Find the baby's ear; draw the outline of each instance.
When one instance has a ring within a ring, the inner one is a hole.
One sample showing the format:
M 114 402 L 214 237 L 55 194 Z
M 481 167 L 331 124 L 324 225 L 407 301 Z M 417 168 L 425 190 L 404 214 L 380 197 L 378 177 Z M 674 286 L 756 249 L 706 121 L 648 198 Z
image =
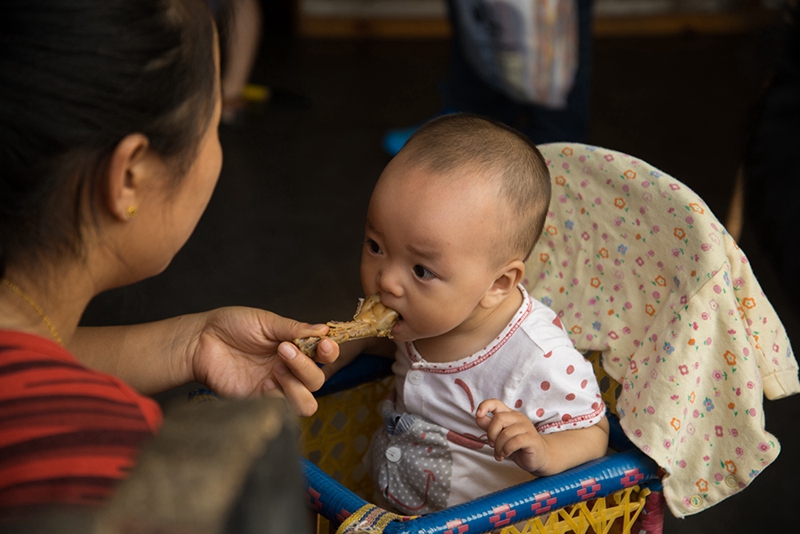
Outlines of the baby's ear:
M 487 310 L 496 307 L 506 299 L 517 287 L 523 278 L 525 270 L 524 262 L 517 260 L 513 260 L 502 267 L 498 269 L 496 277 L 492 285 L 482 299 L 480 305 Z

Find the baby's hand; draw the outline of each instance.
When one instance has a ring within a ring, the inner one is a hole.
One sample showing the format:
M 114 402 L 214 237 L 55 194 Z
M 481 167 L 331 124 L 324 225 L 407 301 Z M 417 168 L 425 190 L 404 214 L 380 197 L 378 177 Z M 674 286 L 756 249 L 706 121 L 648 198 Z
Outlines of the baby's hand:
M 476 412 L 476 424 L 486 432 L 490 447 L 494 447 L 496 460 L 501 461 L 509 457 L 521 468 L 534 474 L 542 470 L 547 463 L 548 457 L 547 443 L 542 438 L 531 421 L 523 413 L 513 410 L 497 399 L 487 399 L 480 404 Z

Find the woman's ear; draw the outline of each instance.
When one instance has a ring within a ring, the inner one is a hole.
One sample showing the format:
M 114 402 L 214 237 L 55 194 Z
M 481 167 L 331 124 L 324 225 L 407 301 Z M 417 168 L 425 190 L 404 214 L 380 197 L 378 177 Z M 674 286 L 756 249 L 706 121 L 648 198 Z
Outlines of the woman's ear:
M 480 304 L 484 309 L 491 309 L 500 305 L 517 287 L 523 278 L 525 271 L 525 263 L 519 260 L 513 260 L 501 268 L 492 285 L 482 298 Z
M 136 216 L 144 193 L 147 186 L 148 178 L 152 172 L 148 138 L 142 134 L 135 133 L 128 135 L 118 144 L 113 153 L 108 167 L 105 202 L 110 214 L 119 221 L 127 221 Z

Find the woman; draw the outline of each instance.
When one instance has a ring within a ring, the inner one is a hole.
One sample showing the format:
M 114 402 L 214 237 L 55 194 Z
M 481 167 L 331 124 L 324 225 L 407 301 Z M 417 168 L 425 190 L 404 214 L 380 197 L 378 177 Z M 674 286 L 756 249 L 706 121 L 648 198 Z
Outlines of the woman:
M 252 308 L 226 308 L 145 325 L 107 328 L 78 328 L 86 304 L 99 293 L 161 273 L 189 237 L 208 202 L 218 178 L 222 159 L 217 130 L 220 118 L 219 53 L 212 16 L 203 0 L 10 0 L 4 3 L 0 26 L 0 283 L 0 516 L 16 514 L 47 504 L 93 505 L 104 501 L 134 463 L 140 444 L 155 432 L 162 418 L 156 403 L 143 396 L 196 380 L 227 396 L 284 394 L 297 413 L 308 416 L 317 409 L 312 393 L 325 379 L 316 364 L 284 340 L 325 333 L 327 327 L 307 325 Z M 319 348 L 318 361 L 331 362 L 339 354 L 335 343 L 328 341 Z

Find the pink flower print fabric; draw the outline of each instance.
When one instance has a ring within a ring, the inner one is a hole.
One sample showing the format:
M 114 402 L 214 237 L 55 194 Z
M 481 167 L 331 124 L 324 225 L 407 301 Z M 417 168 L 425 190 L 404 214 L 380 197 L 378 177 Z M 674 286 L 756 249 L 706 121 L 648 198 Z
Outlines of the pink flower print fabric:
M 664 494 L 672 514 L 678 517 L 696 513 L 744 489 L 755 476 L 776 458 L 780 447 L 775 437 L 764 429 L 763 396 L 774 400 L 800 391 L 797 362 L 782 324 L 755 278 L 745 256 L 702 200 L 684 184 L 632 156 L 597 147 L 572 144 L 540 145 L 553 179 L 552 197 L 544 233 L 528 261 L 525 285 L 532 296 L 556 310 L 578 351 L 602 350 L 604 369 L 623 386 L 617 407 L 623 429 L 633 442 L 665 469 Z

